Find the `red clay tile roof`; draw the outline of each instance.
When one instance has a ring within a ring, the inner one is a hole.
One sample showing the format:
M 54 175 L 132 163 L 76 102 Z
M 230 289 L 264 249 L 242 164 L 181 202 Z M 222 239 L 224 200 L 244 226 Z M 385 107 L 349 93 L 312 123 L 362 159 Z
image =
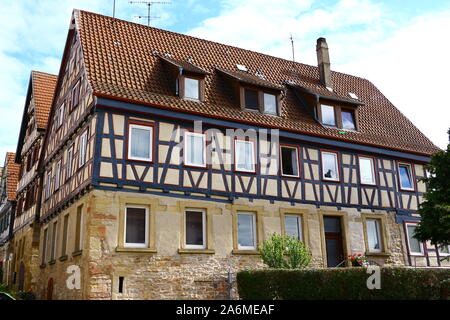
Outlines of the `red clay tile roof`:
M 58 76 L 54 75 L 37 71 L 32 71 L 33 94 L 35 103 L 36 124 L 38 128 L 42 129 L 46 128 L 51 107 L 56 84 Z
M 241 110 L 239 100 L 228 81 L 214 69 L 218 68 L 237 73 L 236 64 L 246 65 L 251 76 L 262 71 L 265 81 L 281 87 L 286 80 L 312 90 L 330 94 L 328 90 L 320 84 L 318 68 L 247 50 L 146 26 L 83 11 L 75 10 L 77 28 L 80 34 L 87 74 L 95 95 L 130 101 L 213 117 L 318 136 L 421 154 L 430 155 L 439 149 L 414 126 L 372 83 L 365 79 L 337 72 L 332 72 L 333 87 L 338 97 L 347 97 L 349 92 L 355 93 L 364 105 L 359 106 L 359 132 L 350 132 L 342 136 L 338 130 L 324 127 L 312 118 L 308 112 L 299 102 L 292 89 L 286 90 L 286 95 L 282 100 L 282 117 L 277 117 Z M 158 56 L 152 53 L 156 51 L 162 55 L 168 53 L 174 60 L 183 61 L 190 58 L 193 64 L 211 73 L 205 80 L 205 103 L 199 103 L 181 99 L 175 96 L 173 80 L 167 69 Z
M 205 75 L 209 74 L 210 73 L 202 69 L 187 61 L 176 60 L 166 57 L 160 56 L 161 59 L 166 62 L 175 67 L 180 68 L 185 71 L 193 73 Z
M 6 184 L 7 200 L 16 200 L 16 192 L 17 186 L 20 167 L 20 165 L 15 163 L 15 153 L 7 152 L 5 161 L 5 165 L 4 170 L 6 170 L 7 177 Z

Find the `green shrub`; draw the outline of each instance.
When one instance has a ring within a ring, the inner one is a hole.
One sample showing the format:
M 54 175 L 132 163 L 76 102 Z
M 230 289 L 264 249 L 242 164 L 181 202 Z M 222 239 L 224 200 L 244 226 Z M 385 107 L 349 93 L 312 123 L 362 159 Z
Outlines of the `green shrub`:
M 305 269 L 301 270 L 256 270 L 239 272 L 237 276 L 237 282 L 240 298 L 246 300 L 254 300 L 258 299 L 267 300 L 279 299 L 288 300 L 424 300 L 448 298 L 450 273 L 450 269 L 418 269 L 395 267 L 384 267 L 380 269 L 381 275 L 380 281 L 381 289 L 368 289 L 366 283 L 369 275 L 366 268 Z
M 307 267 L 311 261 L 311 254 L 308 248 L 305 244 L 294 237 L 284 235 L 284 236 L 274 233 L 271 238 L 265 241 L 260 251 L 263 262 L 271 268 L 278 269 L 298 269 Z

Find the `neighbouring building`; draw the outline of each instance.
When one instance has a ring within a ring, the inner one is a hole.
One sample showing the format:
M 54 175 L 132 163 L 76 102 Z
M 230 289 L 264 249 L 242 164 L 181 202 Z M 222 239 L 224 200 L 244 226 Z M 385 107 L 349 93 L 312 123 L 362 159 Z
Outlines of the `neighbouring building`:
M 348 254 L 361 253 L 378 265 L 441 266 L 449 263 L 441 260 L 449 252 L 415 240 L 412 234 L 421 217 L 416 213 L 426 187 L 420 179 L 426 175 L 424 166 L 438 149 L 368 80 L 332 71 L 326 39 L 318 38 L 316 48 L 319 66 L 311 66 L 209 41 L 83 11 L 75 10 L 72 17 L 60 70 L 56 84 L 38 166 L 39 180 L 18 184 L 29 190 L 38 182 L 36 208 L 19 221 L 35 221 L 27 226 L 34 244 L 28 258 L 31 269 L 38 266 L 33 286 L 38 297 L 45 299 L 193 299 L 228 298 L 227 273 L 249 268 L 263 267 L 257 248 L 274 232 L 293 235 L 310 246 L 315 267 L 349 267 Z M 23 166 L 26 161 L 25 140 L 20 140 L 17 155 Z M 27 194 L 19 187 L 19 202 Z
M 54 93 L 57 76 L 32 70 L 30 77 L 22 119 L 15 158 L 15 162 L 20 165 L 16 195 L 17 203 L 13 229 L 14 238 L 9 243 L 14 248 L 12 269 L 14 274 L 18 275 L 11 284 L 13 289 L 19 291 L 36 291 L 37 272 L 39 268 L 39 244 L 40 226 L 38 218 L 40 193 L 42 181 L 37 169 L 52 102 Z
M 0 171 L 0 271 L 0 282 L 9 285 L 15 280 L 16 275 L 12 272 L 13 264 L 13 259 L 11 243 L 13 232 L 13 225 L 16 208 L 16 191 L 20 166 L 14 162 L 15 154 L 7 152 L 3 168 Z

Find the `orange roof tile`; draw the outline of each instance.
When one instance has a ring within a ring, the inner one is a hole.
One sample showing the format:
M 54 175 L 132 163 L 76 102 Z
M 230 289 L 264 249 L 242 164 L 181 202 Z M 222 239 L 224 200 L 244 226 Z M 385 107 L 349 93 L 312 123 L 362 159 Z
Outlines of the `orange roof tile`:
M 46 128 L 51 107 L 57 80 L 58 76 L 54 75 L 37 71 L 32 71 L 33 94 L 35 103 L 36 124 L 38 128 L 42 129 Z
M 16 200 L 16 192 L 17 186 L 20 167 L 20 165 L 16 163 L 15 162 L 15 153 L 7 152 L 6 157 L 4 170 L 6 170 L 7 177 L 6 184 L 7 200 Z
M 76 11 L 75 15 L 80 35 L 87 74 L 95 95 L 133 101 L 137 103 L 155 105 L 180 111 L 201 114 L 210 117 L 225 119 L 351 142 L 371 145 L 414 153 L 430 155 L 439 149 L 426 137 L 368 80 L 337 72 L 332 72 L 334 94 L 330 92 L 319 83 L 318 67 L 294 62 L 259 53 L 172 32 L 83 11 Z M 258 72 L 264 74 L 264 82 L 269 82 L 275 87 L 283 86 L 286 81 L 299 85 L 313 91 L 342 98 L 347 97 L 349 92 L 355 93 L 363 104 L 359 108 L 359 132 L 349 132 L 344 135 L 339 134 L 339 130 L 327 128 L 315 121 L 299 102 L 292 89 L 286 91 L 286 95 L 282 100 L 282 117 L 277 117 L 241 110 L 238 98 L 227 81 L 217 72 L 216 68 L 237 73 L 236 64 L 245 65 L 252 77 Z M 173 88 L 172 78 L 159 57 L 167 53 L 173 60 L 182 61 L 188 60 L 194 65 L 210 73 L 205 80 L 205 102 L 201 103 L 176 98 Z

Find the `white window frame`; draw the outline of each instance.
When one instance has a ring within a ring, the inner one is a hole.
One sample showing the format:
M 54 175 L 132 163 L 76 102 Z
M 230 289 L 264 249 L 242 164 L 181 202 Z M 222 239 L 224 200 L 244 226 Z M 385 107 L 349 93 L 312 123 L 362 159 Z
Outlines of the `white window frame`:
M 237 172 L 241 172 L 256 173 L 256 167 L 255 148 L 255 142 L 252 140 L 235 139 L 234 144 L 235 155 L 234 160 L 235 171 Z M 252 146 L 251 151 L 252 167 L 253 168 L 249 170 L 240 168 L 238 168 L 237 158 L 239 160 L 237 144 L 239 143 L 243 143 L 248 144 L 249 142 Z
M 124 237 L 123 239 L 125 248 L 148 248 L 149 242 L 148 232 L 149 228 L 149 211 L 148 207 L 144 206 L 132 205 L 127 205 L 126 207 L 125 205 L 124 220 Z M 145 209 L 145 243 L 127 243 L 126 239 L 127 233 L 127 211 L 129 208 L 134 209 Z
M 418 224 L 416 223 L 406 222 L 405 225 L 406 235 L 408 248 L 409 254 L 412 256 L 424 256 L 424 248 L 423 243 L 418 240 L 416 241 L 419 241 L 420 253 L 418 252 L 413 252 L 412 253 L 409 238 L 410 240 L 408 226 L 411 225 L 416 226 L 416 228 Z
M 88 131 L 86 130 L 80 135 L 79 148 L 79 166 L 77 167 L 81 168 L 86 162 L 87 150 L 87 141 Z
M 190 100 L 196 101 L 200 101 L 201 97 L 200 93 L 201 87 L 201 80 L 197 78 L 192 77 L 184 76 L 183 82 L 184 88 L 184 96 L 183 98 Z M 197 89 L 197 98 L 193 97 L 190 97 L 186 95 L 187 91 L 186 90 L 186 81 L 188 80 L 193 80 L 197 81 L 198 86 Z
M 263 105 L 264 113 L 265 113 L 273 115 L 278 115 L 278 95 L 267 92 L 263 92 Z M 267 111 L 266 106 L 266 95 L 274 96 L 275 100 L 275 111 L 273 112 Z
M 373 218 L 366 218 L 365 220 L 367 236 L 367 251 L 371 253 L 378 253 L 383 252 L 383 247 L 384 245 L 382 235 L 382 223 L 381 219 Z M 368 221 L 375 221 L 377 225 L 376 231 L 377 231 L 376 237 L 377 235 L 378 243 L 380 244 L 380 248 L 378 249 L 373 249 L 369 248 L 369 234 Z
M 296 178 L 300 177 L 300 173 L 299 154 L 299 148 L 295 146 L 292 146 L 280 144 L 280 162 L 281 166 L 280 171 L 281 169 L 281 175 L 284 177 L 296 177 Z M 295 151 L 296 156 L 297 170 L 298 174 L 297 175 L 293 175 L 285 174 L 283 171 L 283 165 L 282 148 L 294 149 Z
M 65 180 L 68 180 L 72 175 L 72 171 L 73 153 L 74 149 L 72 145 L 68 150 L 67 152 L 66 161 L 66 175 Z
M 56 163 L 55 170 L 55 191 L 57 191 L 60 187 L 61 183 L 61 169 L 62 161 L 61 159 Z
M 284 217 L 284 221 L 283 221 L 285 229 L 285 234 L 288 235 L 286 231 L 287 230 L 286 225 L 286 217 L 293 217 L 297 218 L 297 224 L 299 232 L 299 237 L 301 238 L 297 240 L 304 242 L 303 230 L 302 228 L 303 222 L 302 215 L 290 214 L 285 214 Z
M 237 241 L 238 249 L 241 250 L 256 250 L 257 246 L 257 229 L 256 218 L 256 214 L 252 212 L 237 212 L 236 217 L 236 225 Z M 238 228 L 239 222 L 239 215 L 248 215 L 252 216 L 253 234 L 253 246 L 241 246 L 239 243 L 239 226 Z
M 321 121 L 323 125 L 327 126 L 336 127 L 338 126 L 336 114 L 336 107 L 332 105 L 322 104 L 320 105 L 321 111 Z M 329 107 L 333 109 L 334 120 L 334 124 L 329 124 L 324 122 L 323 111 L 323 107 Z
M 45 200 L 46 200 L 50 197 L 51 189 L 52 171 L 53 170 L 49 170 L 47 173 L 46 178 L 45 195 Z
M 130 123 L 129 126 L 128 130 L 129 134 L 128 141 L 128 159 L 141 161 L 152 162 L 153 158 L 153 126 L 149 125 L 138 124 Z M 149 158 L 137 157 L 132 156 L 131 152 L 132 148 L 132 135 L 131 133 L 133 128 L 144 130 L 148 130 L 150 132 L 149 147 Z
M 188 166 L 205 168 L 207 163 L 206 156 L 206 134 L 202 133 L 189 131 L 185 131 L 184 136 L 184 164 Z M 204 163 L 201 164 L 189 162 L 189 158 L 188 154 L 190 151 L 190 139 L 187 138 L 191 136 L 201 137 L 202 141 L 203 155 L 203 159 Z
M 338 158 L 339 154 L 337 152 L 327 151 L 321 151 L 321 157 L 322 175 L 322 179 L 328 181 L 336 181 L 336 182 L 340 181 L 340 173 L 339 162 Z M 325 173 L 324 166 L 325 162 L 323 160 L 323 155 L 325 154 L 329 154 L 334 156 L 336 167 L 336 178 L 331 178 L 325 177 Z
M 65 103 L 62 103 L 58 110 L 58 114 L 57 119 L 58 120 L 57 124 L 57 128 L 60 128 L 62 126 L 63 122 L 65 107 Z
M 398 181 L 400 190 L 409 191 L 413 191 L 415 190 L 414 179 L 414 175 L 412 165 L 408 163 L 402 162 L 398 162 L 397 165 L 398 177 Z M 408 168 L 409 172 L 411 185 L 413 187 L 409 188 L 403 187 L 402 184 L 400 170 L 401 165 L 402 166 L 404 166 Z
M 207 237 L 206 230 L 206 222 L 207 224 L 206 217 L 206 212 L 204 209 L 188 208 L 186 208 L 184 214 L 185 214 L 184 225 L 184 240 L 185 248 L 188 249 L 206 249 L 207 240 L 206 237 Z M 186 243 L 187 231 L 186 224 L 187 218 L 186 220 L 187 213 L 188 211 L 193 212 L 201 212 L 202 214 L 202 228 L 203 244 L 201 245 L 194 245 L 188 244 Z
M 359 172 L 360 176 L 360 180 L 361 184 L 370 185 L 376 185 L 376 180 L 375 163 L 374 159 L 370 157 L 360 156 L 358 156 Z M 371 166 L 372 180 L 369 184 L 369 182 L 363 182 L 362 179 L 362 170 L 361 161 L 362 159 L 367 160 L 368 160 L 371 162 Z

